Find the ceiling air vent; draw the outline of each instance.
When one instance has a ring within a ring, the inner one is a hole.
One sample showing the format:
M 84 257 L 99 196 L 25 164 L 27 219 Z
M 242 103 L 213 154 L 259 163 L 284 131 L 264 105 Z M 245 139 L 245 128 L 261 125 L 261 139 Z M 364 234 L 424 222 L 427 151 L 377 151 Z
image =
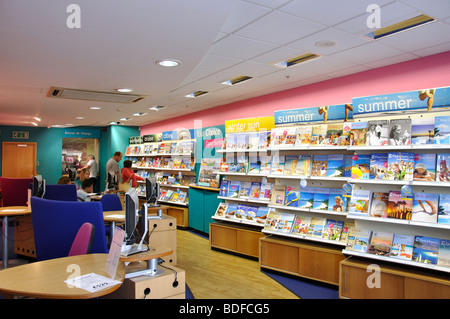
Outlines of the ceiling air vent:
M 138 95 L 134 94 L 116 93 L 110 92 L 105 92 L 86 90 L 73 89 L 67 88 L 52 87 L 49 91 L 48 97 L 56 98 L 60 98 L 82 100 L 119 103 L 134 103 L 139 101 L 145 98 L 145 96 Z

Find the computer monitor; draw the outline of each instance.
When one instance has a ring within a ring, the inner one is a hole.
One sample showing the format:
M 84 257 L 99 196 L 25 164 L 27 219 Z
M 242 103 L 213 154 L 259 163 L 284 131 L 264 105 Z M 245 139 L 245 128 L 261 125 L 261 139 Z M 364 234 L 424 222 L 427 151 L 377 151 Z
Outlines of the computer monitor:
M 107 190 L 114 190 L 118 184 L 117 177 L 113 170 L 107 173 L 107 184 L 106 186 Z
M 77 170 L 74 168 L 68 168 L 68 174 L 71 182 L 74 182 L 76 180 L 77 176 Z
M 157 201 L 159 194 L 159 185 L 156 181 L 156 177 L 147 177 L 145 181 L 146 183 L 146 202 L 151 205 L 153 206 L 157 206 Z
M 141 210 L 139 210 L 139 201 L 138 196 L 135 189 L 131 188 L 130 190 L 125 193 L 125 238 L 122 247 L 121 255 L 127 256 L 133 254 L 140 252 L 147 251 L 148 247 L 144 245 L 145 236 L 146 236 L 148 228 L 148 224 L 147 219 L 148 215 L 147 206 L 143 205 Z M 138 224 L 138 216 L 142 217 L 141 218 L 141 227 L 139 236 L 142 237 L 138 245 L 136 242 L 136 234 L 137 236 L 136 228 Z
M 43 180 L 41 175 L 35 175 L 37 176 L 33 176 L 33 181 L 32 185 L 31 196 L 42 198 L 44 197 L 45 189 L 45 180 Z

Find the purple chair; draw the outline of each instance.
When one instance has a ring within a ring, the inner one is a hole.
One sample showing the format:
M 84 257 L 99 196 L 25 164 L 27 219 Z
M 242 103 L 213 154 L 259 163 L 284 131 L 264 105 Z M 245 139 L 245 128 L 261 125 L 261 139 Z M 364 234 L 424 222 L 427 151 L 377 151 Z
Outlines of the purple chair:
M 0 182 L 3 202 L 3 206 L 27 206 L 29 185 L 33 182 L 33 178 L 16 178 L 0 177 Z
M 91 251 L 92 244 L 94 237 L 95 232 L 95 228 L 93 224 L 86 222 L 79 229 L 70 249 L 68 256 L 74 256 L 78 255 L 89 254 Z

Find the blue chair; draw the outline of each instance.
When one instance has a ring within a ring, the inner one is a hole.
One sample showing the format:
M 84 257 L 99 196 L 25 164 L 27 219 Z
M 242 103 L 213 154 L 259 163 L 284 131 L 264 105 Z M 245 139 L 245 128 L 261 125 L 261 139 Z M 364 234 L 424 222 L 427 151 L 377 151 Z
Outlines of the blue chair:
M 45 193 L 44 198 L 46 199 L 64 201 L 77 201 L 77 192 L 76 185 L 74 184 L 58 184 L 54 185 L 46 185 Z
M 108 253 L 102 206 L 101 202 L 79 202 L 50 200 L 32 197 L 31 202 L 32 216 L 36 253 L 38 261 L 68 256 L 75 237 L 78 231 L 83 224 L 87 222 L 91 223 L 96 229 L 92 245 L 91 253 Z
M 123 210 L 121 201 L 119 196 L 115 194 L 105 194 L 101 197 L 100 202 L 102 203 L 103 211 L 119 211 Z

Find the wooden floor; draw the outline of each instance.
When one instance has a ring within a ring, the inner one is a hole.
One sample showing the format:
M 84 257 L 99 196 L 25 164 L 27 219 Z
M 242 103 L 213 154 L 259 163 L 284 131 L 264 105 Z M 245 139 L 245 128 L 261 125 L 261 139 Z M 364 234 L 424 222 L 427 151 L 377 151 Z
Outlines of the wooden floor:
M 192 293 L 195 299 L 299 299 L 298 297 L 269 277 L 261 272 L 257 261 L 210 249 L 209 243 L 208 239 L 184 230 L 177 230 L 177 267 L 186 271 L 186 282 Z

